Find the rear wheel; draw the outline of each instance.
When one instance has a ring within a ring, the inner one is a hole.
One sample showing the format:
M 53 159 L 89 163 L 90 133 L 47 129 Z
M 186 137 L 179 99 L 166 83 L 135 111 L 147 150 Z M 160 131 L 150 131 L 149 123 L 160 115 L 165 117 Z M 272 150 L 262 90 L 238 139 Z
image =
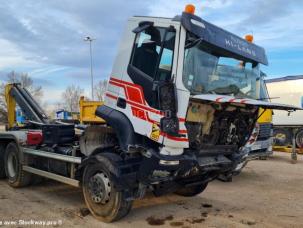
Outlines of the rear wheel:
M 17 143 L 12 142 L 7 145 L 5 155 L 4 161 L 5 163 L 5 170 L 9 185 L 13 187 L 23 187 L 29 185 L 31 181 L 31 174 L 28 173 L 22 170 L 22 163 L 21 165 L 19 150 L 16 144 Z
M 205 184 L 196 185 L 188 187 L 183 187 L 179 189 L 175 192 L 175 194 L 186 197 L 191 197 L 199 194 L 203 192 L 206 188 L 208 184 L 209 183 L 203 183 Z
M 298 148 L 303 148 L 303 129 L 299 129 L 296 134 L 295 138 L 296 144 Z
M 4 163 L 5 148 L 6 148 L 4 144 L 0 144 L 0 179 L 2 179 L 6 178 Z
M 104 155 L 99 155 L 95 163 L 87 165 L 84 171 L 83 178 L 83 192 L 86 204 L 93 216 L 100 220 L 104 222 L 112 222 L 120 219 L 128 214 L 131 209 L 132 201 L 126 201 L 126 195 L 124 191 L 117 191 L 115 187 L 117 183 L 115 182 L 118 172 L 115 166 L 115 160 L 118 156 L 114 160 L 112 155 L 108 156 Z
M 287 146 L 292 144 L 292 136 L 288 129 L 276 128 L 278 129 L 274 129 L 273 135 L 274 139 L 274 145 L 279 146 Z

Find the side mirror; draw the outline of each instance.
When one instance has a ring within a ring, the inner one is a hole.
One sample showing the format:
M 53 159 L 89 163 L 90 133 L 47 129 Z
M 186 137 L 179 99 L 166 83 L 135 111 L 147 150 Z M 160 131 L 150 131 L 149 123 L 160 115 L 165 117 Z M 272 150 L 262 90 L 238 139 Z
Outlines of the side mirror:
M 177 97 L 175 85 L 173 82 L 164 82 L 158 85 L 158 97 L 160 110 L 162 110 L 163 111 L 165 116 L 160 120 L 160 127 L 163 132 L 173 136 L 178 136 L 179 134 L 179 120 L 177 117 Z
M 176 116 L 177 110 L 177 98 L 175 84 L 174 84 L 171 82 L 165 82 L 158 85 L 158 97 L 160 110 L 164 111 L 166 114 L 166 116 Z
M 160 121 L 160 127 L 163 132 L 168 134 L 172 136 L 179 136 L 179 121 L 177 117 L 162 117 Z
M 134 29 L 132 31 L 137 34 L 138 33 L 142 32 L 143 31 L 152 26 L 153 26 L 154 23 L 150 21 L 143 21 L 139 23 L 138 27 L 137 27 Z

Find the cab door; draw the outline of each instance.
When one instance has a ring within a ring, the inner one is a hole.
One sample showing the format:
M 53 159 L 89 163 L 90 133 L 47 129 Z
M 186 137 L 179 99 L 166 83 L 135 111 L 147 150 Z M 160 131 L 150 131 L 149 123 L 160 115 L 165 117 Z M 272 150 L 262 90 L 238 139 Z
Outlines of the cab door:
M 132 31 L 136 34 L 131 57 L 127 70 L 128 76 L 132 79 L 133 83 L 141 86 L 144 93 L 144 98 L 148 105 L 160 111 L 158 95 L 158 86 L 163 82 L 167 82 L 171 81 L 174 74 L 175 74 L 176 68 L 174 64 L 176 56 L 175 52 L 177 47 L 176 40 L 178 28 L 168 23 L 143 21 Z

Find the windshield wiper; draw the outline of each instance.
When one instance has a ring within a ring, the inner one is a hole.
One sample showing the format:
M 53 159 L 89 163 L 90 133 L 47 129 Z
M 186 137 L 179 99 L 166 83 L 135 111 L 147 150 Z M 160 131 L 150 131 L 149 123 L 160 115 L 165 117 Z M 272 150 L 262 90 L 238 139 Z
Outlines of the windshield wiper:
M 201 43 L 202 39 L 203 38 L 199 38 L 195 39 L 190 38 L 186 41 L 189 42 L 185 45 L 185 49 L 191 48 Z
M 211 90 L 217 94 L 229 95 L 230 94 L 239 94 L 240 90 L 236 85 L 229 85 L 229 86 L 217 88 L 213 90 Z
M 256 100 L 264 100 L 268 99 L 269 100 L 273 99 L 277 99 L 281 97 L 267 97 L 265 98 L 259 98 Z

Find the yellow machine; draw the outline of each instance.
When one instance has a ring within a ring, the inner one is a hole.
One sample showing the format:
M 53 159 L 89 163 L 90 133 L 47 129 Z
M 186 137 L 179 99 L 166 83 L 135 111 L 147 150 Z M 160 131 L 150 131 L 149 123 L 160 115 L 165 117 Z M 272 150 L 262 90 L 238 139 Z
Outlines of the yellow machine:
M 257 121 L 258 125 L 258 135 L 256 140 L 250 148 L 249 156 L 249 159 L 261 158 L 265 158 L 272 154 L 272 135 L 273 131 L 272 118 L 273 113 L 271 109 L 267 109 L 259 108 L 259 117 Z M 269 97 L 266 85 L 264 82 L 265 73 L 262 72 L 261 75 L 264 77 L 261 77 L 259 82 L 260 88 L 260 99 L 267 101 L 269 101 Z
M 264 109 L 260 108 L 259 111 L 259 115 L 261 115 L 258 120 L 259 125 L 260 124 L 267 123 L 272 123 L 272 110 L 270 109 L 268 109 L 264 111 Z
M 106 122 L 103 119 L 95 115 L 96 108 L 104 104 L 100 101 L 86 101 L 83 96 L 80 99 L 79 103 L 80 113 L 80 123 L 83 124 L 103 124 Z
M 301 111 L 286 114 L 277 110 L 274 113 L 273 119 L 274 139 L 274 150 L 277 151 L 292 153 L 303 153 L 303 112 Z M 303 89 L 302 91 L 303 80 L 302 76 L 289 76 L 278 78 L 266 80 L 266 85 L 270 94 L 270 96 L 275 98 L 275 102 L 282 102 L 286 104 L 292 104 L 297 105 L 302 107 L 303 101 Z
M 261 115 L 258 121 L 260 127 L 263 123 L 264 124 L 272 123 L 273 117 L 272 119 L 273 111 L 269 109 L 264 111 L 264 109 L 260 108 L 259 113 Z M 273 148 L 274 151 L 278 151 L 282 152 L 291 153 L 293 152 L 292 144 L 287 145 L 283 146 L 274 145 Z M 296 148 L 296 153 L 301 154 L 303 154 L 303 148 Z M 278 134 L 274 136 L 276 137 L 274 138 L 284 137 L 286 136 L 282 134 Z M 263 114 L 261 113 L 264 112 Z

